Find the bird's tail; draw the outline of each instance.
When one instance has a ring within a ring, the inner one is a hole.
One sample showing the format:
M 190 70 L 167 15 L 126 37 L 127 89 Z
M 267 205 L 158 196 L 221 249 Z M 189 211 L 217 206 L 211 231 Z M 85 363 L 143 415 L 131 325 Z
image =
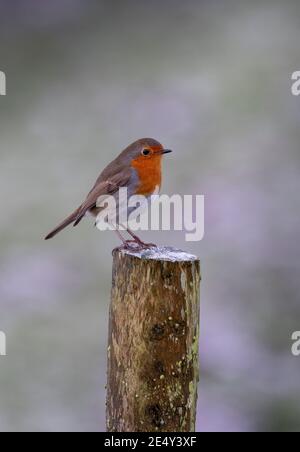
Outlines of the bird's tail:
M 72 223 L 73 223 L 77 220 L 81 207 L 80 207 L 77 209 L 67 218 L 51 232 L 45 237 L 45 240 L 48 240 L 52 238 Z

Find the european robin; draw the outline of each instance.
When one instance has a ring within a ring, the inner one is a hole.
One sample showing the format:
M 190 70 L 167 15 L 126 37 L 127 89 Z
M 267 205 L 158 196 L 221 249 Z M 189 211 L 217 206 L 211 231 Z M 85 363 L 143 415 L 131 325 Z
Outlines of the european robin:
M 119 189 L 124 187 L 127 188 L 128 198 L 134 195 L 142 195 L 148 199 L 153 195 L 159 193 L 162 181 L 162 156 L 173 151 L 166 149 L 157 141 L 151 138 L 145 138 L 136 141 L 129 146 L 113 161 L 108 165 L 100 175 L 85 201 L 67 218 L 49 234 L 45 239 L 47 240 L 52 238 L 70 224 L 77 226 L 84 217 L 89 214 L 97 218 L 103 208 L 98 207 L 99 200 L 106 196 L 114 196 L 118 205 L 119 196 Z M 143 248 L 150 246 L 141 241 L 127 226 L 127 231 L 133 240 L 125 240 L 120 232 L 118 227 L 123 225 L 116 224 L 116 232 L 126 247 L 130 246 L 130 243 L 134 243 Z M 118 216 L 115 221 L 118 223 Z M 126 201 L 126 210 L 128 205 Z

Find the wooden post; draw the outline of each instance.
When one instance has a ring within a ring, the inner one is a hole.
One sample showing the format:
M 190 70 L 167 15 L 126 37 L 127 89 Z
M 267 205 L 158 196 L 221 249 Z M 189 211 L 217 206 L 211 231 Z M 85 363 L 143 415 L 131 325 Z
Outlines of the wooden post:
M 190 432 L 195 430 L 197 394 L 197 386 L 199 375 L 198 345 L 199 341 L 199 303 L 200 263 L 197 257 L 169 248 L 147 250 L 142 252 L 128 251 L 114 251 L 112 296 L 110 310 L 108 356 L 107 415 L 107 432 Z

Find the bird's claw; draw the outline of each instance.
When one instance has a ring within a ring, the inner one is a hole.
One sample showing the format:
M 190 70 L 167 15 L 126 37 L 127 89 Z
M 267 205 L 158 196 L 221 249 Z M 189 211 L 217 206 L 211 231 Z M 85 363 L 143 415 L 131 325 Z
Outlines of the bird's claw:
M 116 247 L 113 251 L 112 253 L 115 254 L 113 253 L 126 250 L 131 251 L 136 251 L 145 250 L 153 248 L 157 248 L 157 245 L 155 244 L 150 243 L 138 242 L 135 240 L 128 240 L 122 244 L 120 247 Z
M 130 244 L 135 244 L 138 249 L 144 249 L 157 248 L 157 245 L 152 243 L 145 243 L 141 241 L 131 240 L 130 240 L 126 242 Z

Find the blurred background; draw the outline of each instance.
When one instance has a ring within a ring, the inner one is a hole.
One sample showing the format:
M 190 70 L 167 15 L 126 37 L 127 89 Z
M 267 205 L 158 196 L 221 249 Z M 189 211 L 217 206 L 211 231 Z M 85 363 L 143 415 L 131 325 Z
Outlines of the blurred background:
M 291 73 L 299 69 L 300 5 L 298 1 L 226 1 L 135 0 L 118 2 L 85 0 L 16 1 L 1 0 L 0 5 L 0 69 L 7 75 L 7 97 L 0 97 L 0 191 L 2 211 L 0 222 L 0 329 L 7 334 L 7 357 L 0 357 L 0 431 L 103 431 L 105 426 L 106 343 L 111 280 L 111 251 L 118 243 L 114 234 L 99 232 L 87 221 L 46 243 L 43 236 L 81 202 L 102 168 L 126 146 L 137 138 L 151 135 L 176 152 L 164 162 L 164 193 L 204 194 L 206 198 L 206 235 L 201 243 L 184 243 L 184 233 L 144 233 L 144 239 L 183 248 L 200 256 L 202 265 L 201 319 L 201 369 L 197 425 L 197 431 L 300 431 L 300 359 L 291 355 L 291 333 L 300 329 L 299 229 L 300 225 L 300 127 L 300 99 L 291 95 Z

